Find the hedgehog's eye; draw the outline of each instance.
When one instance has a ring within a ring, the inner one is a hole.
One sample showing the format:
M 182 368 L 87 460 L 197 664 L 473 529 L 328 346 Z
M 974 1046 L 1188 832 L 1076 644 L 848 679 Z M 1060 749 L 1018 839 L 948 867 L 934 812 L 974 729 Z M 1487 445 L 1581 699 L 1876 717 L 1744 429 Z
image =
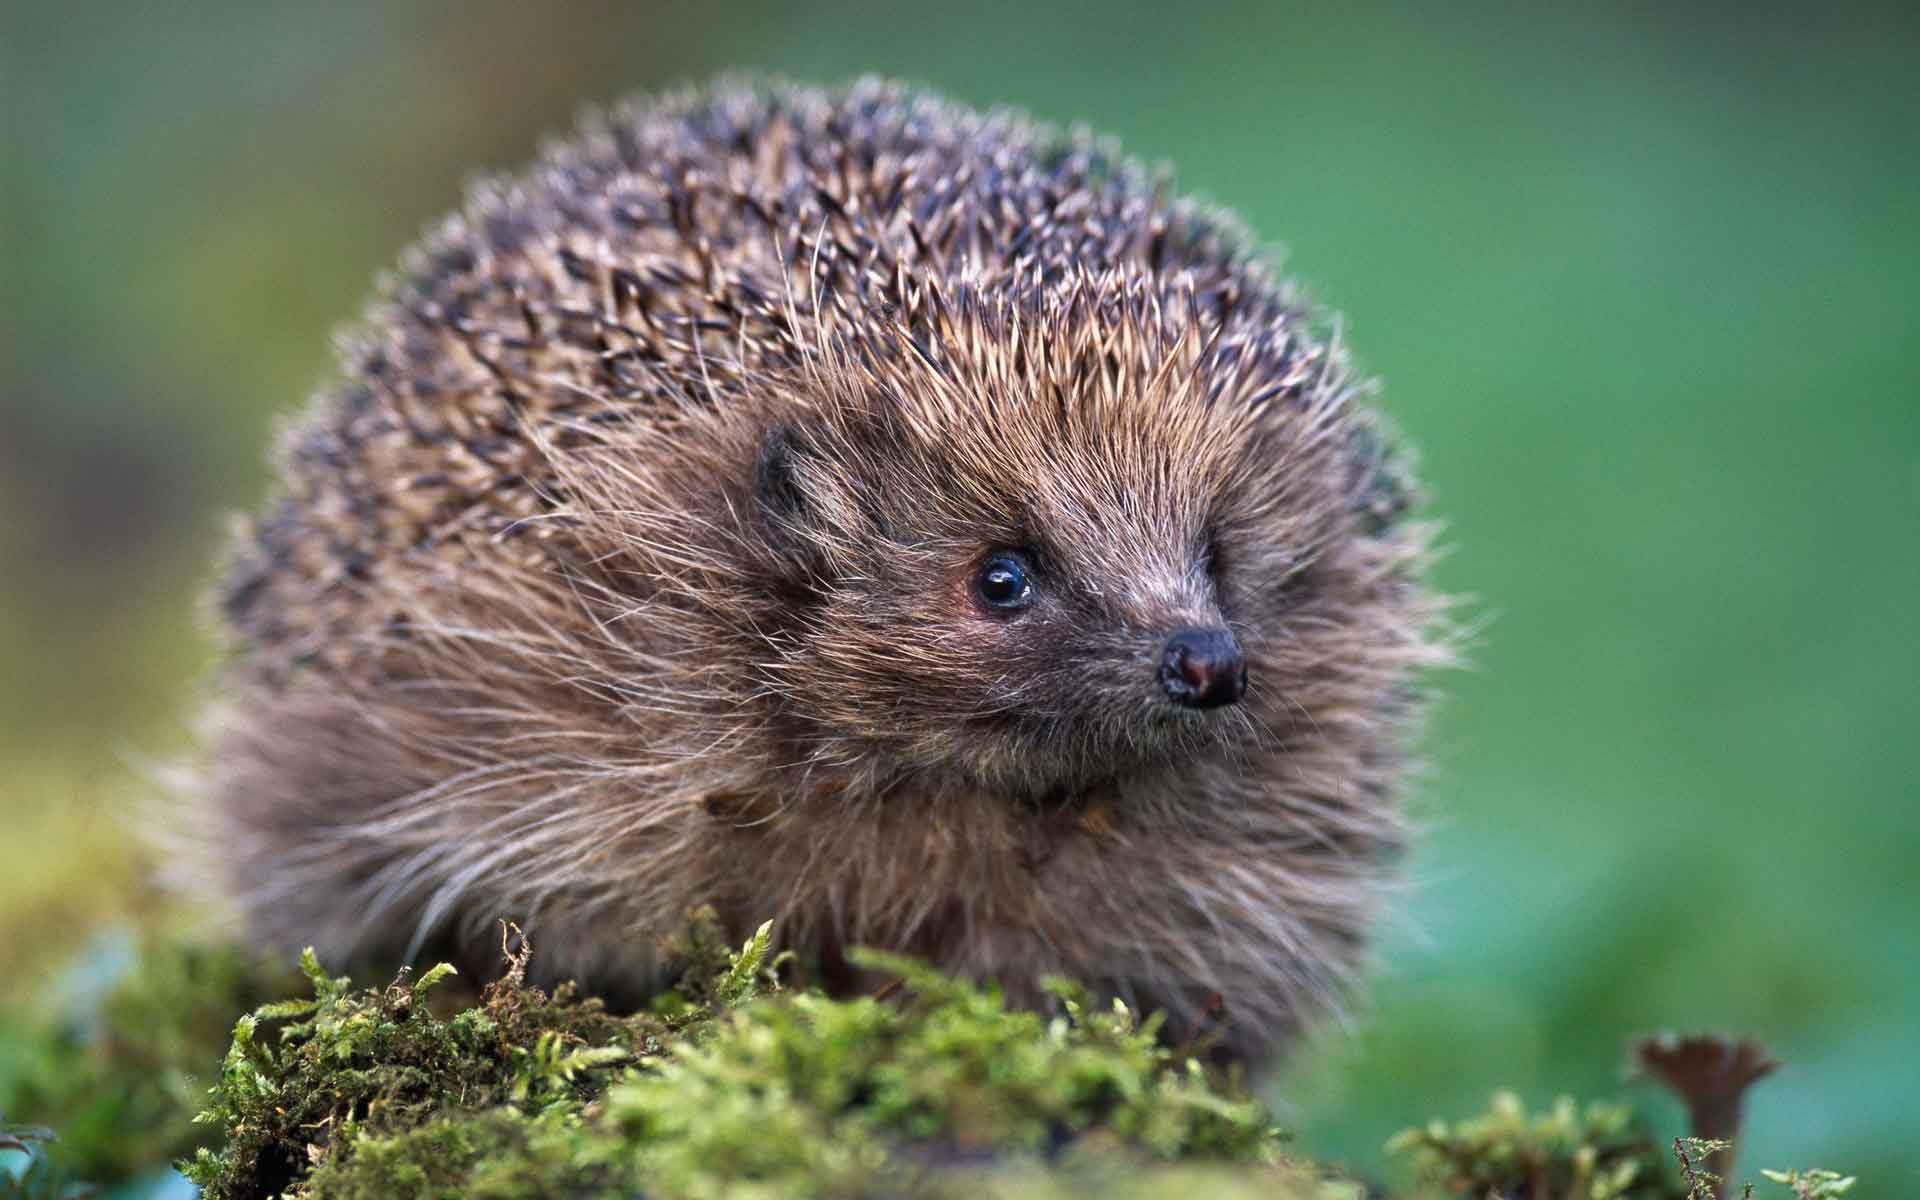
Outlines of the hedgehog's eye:
M 1026 608 L 1032 602 L 1034 590 L 1026 568 L 1014 555 L 1000 554 L 990 559 L 982 568 L 976 580 L 976 589 L 983 604 L 996 611 L 1011 612 Z
M 1200 564 L 1205 575 L 1217 586 L 1225 576 L 1225 555 L 1218 538 L 1210 536 L 1205 544 L 1201 555 Z

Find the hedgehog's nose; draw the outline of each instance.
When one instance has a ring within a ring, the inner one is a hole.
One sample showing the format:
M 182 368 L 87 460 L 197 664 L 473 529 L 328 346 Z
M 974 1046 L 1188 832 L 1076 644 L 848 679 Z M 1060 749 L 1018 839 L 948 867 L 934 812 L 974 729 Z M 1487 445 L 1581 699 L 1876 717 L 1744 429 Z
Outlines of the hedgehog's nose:
M 1244 657 L 1231 632 L 1225 629 L 1184 629 L 1173 634 L 1165 644 L 1158 673 L 1161 684 L 1170 699 L 1185 707 L 1204 709 L 1235 703 L 1244 695 L 1247 685 L 1247 672 Z

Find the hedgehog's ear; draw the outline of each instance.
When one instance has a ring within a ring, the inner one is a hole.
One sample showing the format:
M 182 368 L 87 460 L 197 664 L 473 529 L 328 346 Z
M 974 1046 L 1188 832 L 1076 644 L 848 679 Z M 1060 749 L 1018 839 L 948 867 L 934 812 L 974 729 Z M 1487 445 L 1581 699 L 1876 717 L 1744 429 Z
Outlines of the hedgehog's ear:
M 808 495 L 802 475 L 803 461 L 810 451 L 794 429 L 779 425 L 767 435 L 758 454 L 755 475 L 756 498 L 762 522 L 775 546 L 784 550 L 796 550 L 812 517 L 813 502 Z
M 784 520 L 801 519 L 807 506 L 807 499 L 797 474 L 797 459 L 804 452 L 794 431 L 786 426 L 778 426 L 768 434 L 760 449 L 756 466 L 756 485 L 757 497 L 762 508 L 768 515 Z
M 1356 425 L 1349 436 L 1350 485 L 1355 512 L 1365 533 L 1378 537 L 1393 528 L 1414 504 L 1415 498 L 1405 467 L 1389 437 L 1380 430 L 1366 425 Z

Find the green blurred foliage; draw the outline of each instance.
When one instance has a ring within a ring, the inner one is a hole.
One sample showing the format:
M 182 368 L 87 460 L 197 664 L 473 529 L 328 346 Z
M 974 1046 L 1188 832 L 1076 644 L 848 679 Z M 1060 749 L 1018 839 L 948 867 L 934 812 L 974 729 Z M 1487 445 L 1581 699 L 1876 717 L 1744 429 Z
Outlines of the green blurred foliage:
M 199 1147 L 217 1145 L 223 1130 L 193 1120 L 206 1102 L 206 1087 L 219 1077 L 220 1048 L 228 1042 L 235 1020 L 258 1005 L 295 991 L 300 979 L 288 967 L 236 949 L 150 935 L 139 939 L 105 935 L 79 960 L 40 1012 L 0 1012 L 0 1113 L 31 1113 L 55 1135 L 48 1152 L 56 1166 L 93 1185 L 150 1179 Z M 8 1197 L 6 1156 L 0 1154 L 0 1197 Z
M 1272 1092 L 1307 1148 L 1371 1166 L 1386 1135 L 1512 1086 L 1530 1098 L 1612 1091 L 1623 1036 L 1662 1025 L 1733 1027 L 1765 1038 L 1790 1065 L 1754 1094 L 1752 1132 L 1776 1160 L 1843 1162 L 1866 1179 L 1911 1180 L 1920 1002 L 1914 887 L 1920 592 L 1920 152 L 1920 19 L 1913 8 L 1441 5 L 827 5 L 100 3 L 0 0 L 0 108 L 7 138 L 0 226 L 0 999 L 25 995 L 94 926 L 148 905 L 124 814 L 155 791 L 151 765 L 190 746 L 190 698 L 212 650 L 194 610 L 227 512 L 259 501 L 270 428 L 328 374 L 328 331 L 353 315 L 376 274 L 480 172 L 512 169 L 587 103 L 737 67 L 834 81 L 876 70 L 1118 135 L 1135 154 L 1175 162 L 1183 185 L 1240 211 L 1332 307 L 1414 445 L 1454 551 L 1440 571 L 1484 630 L 1433 724 L 1420 810 L 1431 822 L 1370 1009 L 1317 1041 Z

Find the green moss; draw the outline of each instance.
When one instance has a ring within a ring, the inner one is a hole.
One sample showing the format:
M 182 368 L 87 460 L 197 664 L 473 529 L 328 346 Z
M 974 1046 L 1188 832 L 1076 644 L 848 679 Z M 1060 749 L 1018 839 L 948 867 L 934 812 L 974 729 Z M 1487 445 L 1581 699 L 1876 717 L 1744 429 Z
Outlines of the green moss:
M 574 1113 L 554 1113 L 532 1118 L 511 1107 L 439 1117 L 403 1132 L 359 1137 L 350 1155 L 334 1156 L 317 1167 L 303 1184 L 306 1194 L 316 1197 L 380 1200 L 433 1200 L 439 1198 L 554 1195 L 591 1196 L 606 1179 L 606 1172 L 566 1157 L 579 1143 L 568 1134 L 578 1127 Z
M 754 1180 L 774 1195 L 859 1195 L 895 1189 L 927 1167 L 969 1163 L 1068 1162 L 1117 1154 L 1142 1161 L 1199 1158 L 1258 1163 L 1277 1162 L 1277 1141 L 1264 1110 L 1205 1077 L 1197 1066 L 1176 1063 L 1125 1009 L 1088 1013 L 1074 1000 L 1056 1020 L 1006 1010 L 997 994 L 960 984 L 900 959 L 862 955 L 862 965 L 896 974 L 917 994 L 905 1005 L 804 995 L 757 1003 L 736 1011 L 609 1091 L 599 1128 L 614 1135 L 645 1168 L 644 1175 L 663 1196 L 716 1196 L 719 1184 Z
M 1361 1200 L 1357 1185 L 1325 1180 L 1305 1167 L 1146 1163 L 1106 1149 L 1097 1157 L 1043 1164 L 912 1161 L 885 1150 L 865 1164 L 846 1154 L 836 1170 L 808 1174 L 803 1165 L 819 1170 L 819 1155 L 777 1163 L 775 1170 L 751 1175 L 723 1162 L 678 1181 L 663 1177 L 657 1160 L 628 1139 L 594 1132 L 551 1112 L 535 1119 L 496 1110 L 437 1121 L 400 1135 L 364 1141 L 351 1158 L 321 1165 L 307 1180 L 305 1194 L 320 1200 L 360 1200 L 471 1197 L 475 1200 L 521 1200 L 554 1195 L 594 1198 L 725 1196 L 732 1200 L 820 1197 L 887 1197 L 891 1200 L 950 1200 L 1002 1197 L 1006 1200 L 1089 1200 L 1161 1200 L 1174 1194 L 1229 1200 Z M 767 1136 L 777 1138 L 793 1131 L 774 1129 Z
M 1728 1141 L 1694 1137 L 1675 1138 L 1669 1155 L 1641 1128 L 1631 1107 L 1623 1104 L 1593 1104 L 1582 1107 L 1564 1096 L 1545 1112 L 1531 1116 L 1515 1095 L 1497 1092 L 1487 1113 L 1456 1123 L 1437 1121 L 1397 1134 L 1388 1144 L 1389 1152 L 1409 1159 L 1417 1176 L 1415 1197 L 1450 1196 L 1476 1200 L 1491 1196 L 1511 1200 L 1716 1200 L 1736 1196 L 1748 1200 L 1757 1194 L 1751 1182 L 1734 1189 L 1703 1165 L 1733 1148 Z M 1833 1200 L 1848 1191 L 1856 1180 L 1830 1171 L 1760 1171 L 1762 1178 L 1790 1189 L 1795 1200 Z
M 1277 1200 L 1361 1200 L 1364 1190 L 1287 1156 L 1267 1114 L 1231 1076 L 1205 1069 L 1159 1044 L 1156 1018 L 1091 1003 L 1069 983 L 1052 983 L 1059 1016 L 1007 1010 L 997 992 L 953 980 L 907 958 L 858 953 L 861 967 L 896 980 L 887 998 L 838 999 L 781 988 L 764 927 L 742 947 L 728 947 L 710 913 L 700 913 L 669 947 L 681 977 L 637 1015 L 618 1016 L 564 986 L 551 994 L 525 984 L 529 948 L 509 937 L 506 977 L 476 993 L 444 967 L 363 989 L 304 956 L 306 999 L 261 1003 L 292 991 L 299 978 L 232 950 L 152 938 L 91 971 L 96 986 L 65 989 L 57 1020 L 0 1025 L 0 1112 L 37 1126 L 3 1126 L 2 1199 L 75 1195 L 77 1180 L 116 1186 L 176 1157 L 211 1200 L 284 1194 L 302 1200 L 649 1196 L 655 1200 L 893 1197 L 1273 1197 Z M 1504 1094 L 1481 1116 L 1409 1130 L 1392 1143 L 1418 1178 L 1406 1197 L 1499 1195 L 1514 1200 L 1702 1200 L 1717 1194 L 1715 1143 L 1682 1138 L 1675 1165 L 1625 1106 L 1560 1103 L 1537 1115 Z M 1839 1196 L 1852 1181 L 1826 1172 L 1764 1173 L 1760 1193 L 1811 1199 Z M 1720 1094 L 1727 1071 L 1683 1072 L 1698 1091 Z
M 1767 1179 L 1790 1189 L 1797 1200 L 1833 1200 L 1850 1191 L 1856 1181 L 1854 1177 L 1823 1169 L 1797 1170 L 1785 1171 L 1764 1170 L 1760 1173 Z
M 309 1197 L 601 1195 L 823 1197 L 964 1193 L 967 1177 L 1052 1163 L 1081 1171 L 1191 1159 L 1252 1165 L 1272 1188 L 1285 1170 L 1265 1111 L 1230 1082 L 1176 1059 L 1123 1007 L 1094 1011 L 1062 984 L 1062 1017 L 1007 1011 L 998 993 L 953 981 L 906 959 L 862 955 L 861 965 L 897 976 L 908 994 L 898 1003 L 781 992 L 766 962 L 767 929 L 719 963 L 711 953 L 689 955 L 699 977 L 682 979 L 672 1016 L 615 1017 L 564 989 L 551 997 L 522 983 L 523 959 L 474 1006 L 441 1018 L 424 1001 L 438 974 L 357 992 L 306 957 L 314 999 L 262 1007 L 240 1021 L 205 1118 L 228 1131 L 221 1150 L 203 1150 L 186 1171 L 215 1200 L 282 1193 Z
M 1686 1194 L 1672 1181 L 1664 1153 L 1637 1125 L 1631 1108 L 1617 1104 L 1578 1105 L 1564 1096 L 1543 1114 L 1529 1114 L 1516 1095 L 1499 1093 L 1485 1114 L 1460 1122 L 1437 1121 L 1401 1133 L 1389 1142 L 1388 1151 L 1409 1157 L 1422 1186 L 1430 1193 L 1467 1197 L 1502 1196 L 1575 1200 L 1673 1200 Z
M 428 1128 L 443 1111 L 483 1113 L 500 1106 L 530 1115 L 550 1106 L 581 1106 L 600 1095 L 621 1065 L 658 1050 L 676 1024 L 654 1016 L 617 1017 L 565 986 L 552 994 L 524 985 L 525 949 L 511 957 L 508 975 L 486 989 L 480 1003 L 442 1020 L 427 1005 L 428 992 L 453 971 L 440 965 L 413 982 L 404 971 L 388 986 L 354 991 L 349 979 L 329 976 L 310 951 L 301 958 L 314 998 L 262 1006 L 239 1020 L 208 1106 L 197 1119 L 226 1129 L 225 1143 L 218 1151 L 202 1149 L 185 1170 L 210 1199 L 273 1195 L 296 1189 L 312 1166 L 352 1156 L 361 1144 Z M 683 1020 L 705 1019 L 700 1009 Z M 422 1179 L 453 1167 L 437 1166 Z

